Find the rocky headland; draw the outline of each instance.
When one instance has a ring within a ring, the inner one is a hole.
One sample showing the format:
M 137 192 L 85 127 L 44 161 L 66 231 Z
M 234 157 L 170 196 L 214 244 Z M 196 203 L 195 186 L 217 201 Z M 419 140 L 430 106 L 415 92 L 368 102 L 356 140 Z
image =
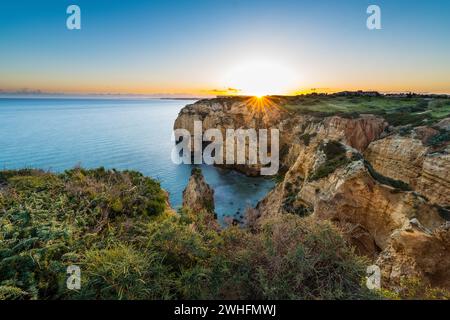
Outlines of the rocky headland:
M 366 256 L 381 268 L 383 286 L 387 288 L 397 288 L 405 277 L 416 277 L 433 286 L 450 289 L 450 161 L 449 148 L 450 98 L 437 96 L 398 96 L 366 95 L 359 93 L 316 95 L 290 97 L 267 97 L 260 101 L 247 97 L 235 97 L 201 100 L 182 109 L 173 127 L 187 129 L 193 132 L 193 120 L 203 121 L 203 129 L 276 128 L 280 130 L 280 170 L 276 187 L 256 206 L 255 211 L 260 222 L 287 213 L 333 222 L 361 256 Z M 259 168 L 254 166 L 229 166 L 249 175 L 257 175 Z

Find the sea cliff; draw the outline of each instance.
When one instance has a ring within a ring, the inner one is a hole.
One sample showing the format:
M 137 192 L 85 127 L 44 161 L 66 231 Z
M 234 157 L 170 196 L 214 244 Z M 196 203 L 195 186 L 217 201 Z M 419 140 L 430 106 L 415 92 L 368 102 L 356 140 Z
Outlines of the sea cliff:
M 314 219 L 331 221 L 339 228 L 349 243 L 355 247 L 358 253 L 369 258 L 381 268 L 384 286 L 388 288 L 400 288 L 402 279 L 415 276 L 434 286 L 450 288 L 450 271 L 449 212 L 450 179 L 449 132 L 450 98 L 435 96 L 398 96 L 368 95 L 361 92 L 331 95 L 314 95 L 291 97 L 266 97 L 258 104 L 250 97 L 231 97 L 199 101 L 182 109 L 173 127 L 191 130 L 194 119 L 202 121 L 204 128 L 234 128 L 276 128 L 280 130 L 280 164 L 279 183 L 258 205 L 255 212 L 261 221 L 285 214 L 293 214 Z M 254 166 L 234 166 L 229 167 L 251 175 L 255 174 Z

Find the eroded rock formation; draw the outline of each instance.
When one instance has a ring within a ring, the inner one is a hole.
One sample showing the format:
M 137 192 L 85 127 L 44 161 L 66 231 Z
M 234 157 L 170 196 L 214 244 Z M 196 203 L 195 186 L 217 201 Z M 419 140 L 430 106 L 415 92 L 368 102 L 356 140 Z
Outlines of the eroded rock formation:
M 206 182 L 200 169 L 195 167 L 192 171 L 188 184 L 183 192 L 183 207 L 189 208 L 195 212 L 205 211 L 209 213 L 214 213 L 214 191 Z
M 365 157 L 372 165 L 376 171 L 385 176 L 402 181 L 410 185 L 412 189 L 428 198 L 431 202 L 444 206 L 450 206 L 450 155 L 445 152 L 432 152 L 429 147 L 425 146 L 421 140 L 397 135 L 394 135 L 371 143 L 365 153 Z
M 416 224 L 407 226 L 394 232 L 391 237 L 389 245 L 379 256 L 375 263 L 381 267 L 383 280 L 391 286 L 399 286 L 403 277 L 422 279 L 433 287 L 450 288 L 450 225 L 448 222 L 432 232 L 426 231 Z
M 450 288 L 450 238 L 449 234 L 450 176 L 450 160 L 448 142 L 441 143 L 441 136 L 445 136 L 449 121 L 442 120 L 433 127 L 399 128 L 389 127 L 387 122 L 379 116 L 365 115 L 349 118 L 337 116 L 321 117 L 311 114 L 293 114 L 272 106 L 270 115 L 259 114 L 244 101 L 222 100 L 199 101 L 182 109 L 174 127 L 192 129 L 193 120 L 203 120 L 204 127 L 233 128 L 258 128 L 270 126 L 280 129 L 280 162 L 285 174 L 283 180 L 257 205 L 257 213 L 261 219 L 284 213 L 303 215 L 312 215 L 316 218 L 331 220 L 341 228 L 348 241 L 356 247 L 358 252 L 371 258 L 382 270 L 384 286 L 394 288 L 399 285 L 401 277 L 415 276 L 432 285 Z M 409 130 L 407 135 L 401 134 L 405 129 Z

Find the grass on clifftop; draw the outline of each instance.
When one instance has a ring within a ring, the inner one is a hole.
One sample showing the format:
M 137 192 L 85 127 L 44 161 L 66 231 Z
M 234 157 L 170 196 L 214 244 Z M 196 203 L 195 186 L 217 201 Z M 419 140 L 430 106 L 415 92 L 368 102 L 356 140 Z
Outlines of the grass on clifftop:
M 195 213 L 184 210 L 176 214 L 166 207 L 166 196 L 157 182 L 136 172 L 120 172 L 101 169 L 93 170 L 74 169 L 58 175 L 34 170 L 10 171 L 0 172 L 0 299 L 211 299 L 215 298 L 242 299 L 356 299 L 377 297 L 362 285 L 367 262 L 355 255 L 332 224 L 286 214 L 265 222 L 256 230 L 250 231 L 244 228 L 232 227 L 222 230 L 210 227 L 211 217 L 201 211 Z M 74 263 L 81 268 L 81 289 L 76 291 L 66 289 L 66 267 Z
M 361 96 L 313 95 L 290 97 L 283 103 L 285 109 L 304 114 L 310 114 L 318 116 L 324 116 L 339 115 L 345 117 L 356 117 L 361 114 L 372 114 L 380 116 L 386 119 L 391 125 L 398 126 L 410 124 L 415 126 L 434 123 L 443 118 L 450 117 L 450 98 L 438 97 L 424 97 L 416 95 L 412 95 L 407 97 L 380 96 Z

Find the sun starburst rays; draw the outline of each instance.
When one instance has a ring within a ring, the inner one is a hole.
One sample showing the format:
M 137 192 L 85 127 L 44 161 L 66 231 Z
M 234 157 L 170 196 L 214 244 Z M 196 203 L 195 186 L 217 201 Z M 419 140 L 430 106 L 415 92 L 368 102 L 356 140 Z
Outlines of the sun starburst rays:
M 265 123 L 269 123 L 275 112 L 276 114 L 280 110 L 280 106 L 274 101 L 272 97 L 268 96 L 254 96 L 247 99 L 246 104 L 249 108 L 251 113 L 251 116 L 261 120 Z

